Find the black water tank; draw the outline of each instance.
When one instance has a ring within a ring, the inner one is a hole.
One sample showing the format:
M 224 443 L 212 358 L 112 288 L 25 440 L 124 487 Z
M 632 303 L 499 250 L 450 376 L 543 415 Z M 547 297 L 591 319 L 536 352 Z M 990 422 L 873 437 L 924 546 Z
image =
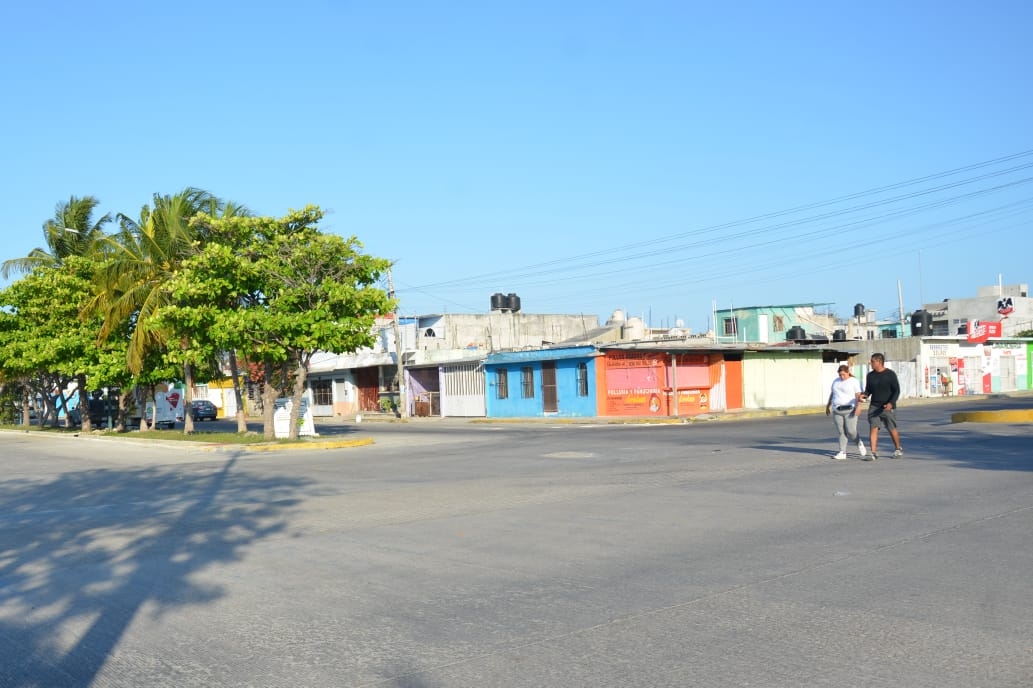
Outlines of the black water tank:
M 857 303 L 854 307 L 854 317 L 860 318 L 865 315 L 865 307 L 862 303 Z
M 957 335 L 968 335 L 968 323 L 963 323 L 957 327 Z
M 491 310 L 502 310 L 508 307 L 508 302 L 506 296 L 501 293 L 495 293 L 490 296 Z
M 841 342 L 846 341 L 846 330 L 835 330 L 832 337 L 832 341 L 837 342 Z
M 786 340 L 789 341 L 802 340 L 806 339 L 806 333 L 804 329 L 800 326 L 793 326 L 787 331 L 786 336 Z
M 508 309 L 514 313 L 520 311 L 521 306 L 520 299 L 518 295 L 514 293 L 510 293 L 507 297 L 507 305 Z
M 927 336 L 931 335 L 932 331 L 933 318 L 930 312 L 923 310 L 918 310 L 913 313 L 911 317 L 911 335 L 914 337 Z

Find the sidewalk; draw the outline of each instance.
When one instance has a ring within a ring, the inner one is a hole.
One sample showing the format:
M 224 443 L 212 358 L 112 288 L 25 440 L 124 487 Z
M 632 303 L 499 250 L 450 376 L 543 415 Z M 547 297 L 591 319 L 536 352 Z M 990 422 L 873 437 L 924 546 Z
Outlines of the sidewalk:
M 717 421 L 724 422 L 742 420 L 803 415 L 824 415 L 824 405 L 778 409 L 740 409 L 688 416 L 581 416 L 577 417 L 559 416 L 512 417 L 497 418 L 493 417 L 420 417 L 400 418 L 391 414 L 363 413 L 361 422 L 345 417 L 317 418 L 317 425 L 355 425 L 371 423 L 431 423 L 435 424 L 458 423 L 496 424 L 531 423 L 566 424 L 681 424 Z M 1028 398 L 1033 410 L 1033 390 L 1001 393 L 954 396 L 913 397 L 902 400 L 902 407 L 922 406 L 976 404 L 989 400 L 1004 398 Z

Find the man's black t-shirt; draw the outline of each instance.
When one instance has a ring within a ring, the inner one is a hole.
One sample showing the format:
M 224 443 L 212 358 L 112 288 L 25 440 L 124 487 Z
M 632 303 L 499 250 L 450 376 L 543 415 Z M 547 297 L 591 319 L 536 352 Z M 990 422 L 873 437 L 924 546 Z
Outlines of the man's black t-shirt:
M 885 368 L 880 372 L 870 371 L 866 378 L 865 392 L 873 408 L 881 408 L 890 402 L 895 409 L 900 394 L 900 388 L 897 376 L 891 369 Z

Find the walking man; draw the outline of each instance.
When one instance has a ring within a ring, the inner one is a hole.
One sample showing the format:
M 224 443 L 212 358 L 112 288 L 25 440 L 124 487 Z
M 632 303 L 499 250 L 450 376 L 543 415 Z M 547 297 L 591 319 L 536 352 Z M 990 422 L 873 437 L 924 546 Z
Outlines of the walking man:
M 885 367 L 884 354 L 876 353 L 870 358 L 871 370 L 867 375 L 865 387 L 862 397 L 869 400 L 868 420 L 870 427 L 870 453 L 866 460 L 878 460 L 877 445 L 880 425 L 888 431 L 895 447 L 893 458 L 904 458 L 895 415 L 896 406 L 900 393 L 899 381 L 894 371 Z
M 828 402 L 825 409 L 826 415 L 832 415 L 838 433 L 839 443 L 839 452 L 831 458 L 838 460 L 845 460 L 848 441 L 856 442 L 859 454 L 863 459 L 866 455 L 866 449 L 858 433 L 858 417 L 861 412 L 860 398 L 862 393 L 859 381 L 851 375 L 849 365 L 839 365 L 837 379 L 833 381 Z

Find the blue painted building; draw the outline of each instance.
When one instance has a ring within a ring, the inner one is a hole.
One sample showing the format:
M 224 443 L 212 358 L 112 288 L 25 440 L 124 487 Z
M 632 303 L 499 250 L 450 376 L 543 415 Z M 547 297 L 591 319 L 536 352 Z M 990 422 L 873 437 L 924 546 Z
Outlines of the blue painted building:
M 594 346 L 575 346 L 524 351 L 489 353 L 484 364 L 486 387 L 486 416 L 499 418 L 508 417 L 591 417 L 597 415 L 595 358 L 600 355 Z

